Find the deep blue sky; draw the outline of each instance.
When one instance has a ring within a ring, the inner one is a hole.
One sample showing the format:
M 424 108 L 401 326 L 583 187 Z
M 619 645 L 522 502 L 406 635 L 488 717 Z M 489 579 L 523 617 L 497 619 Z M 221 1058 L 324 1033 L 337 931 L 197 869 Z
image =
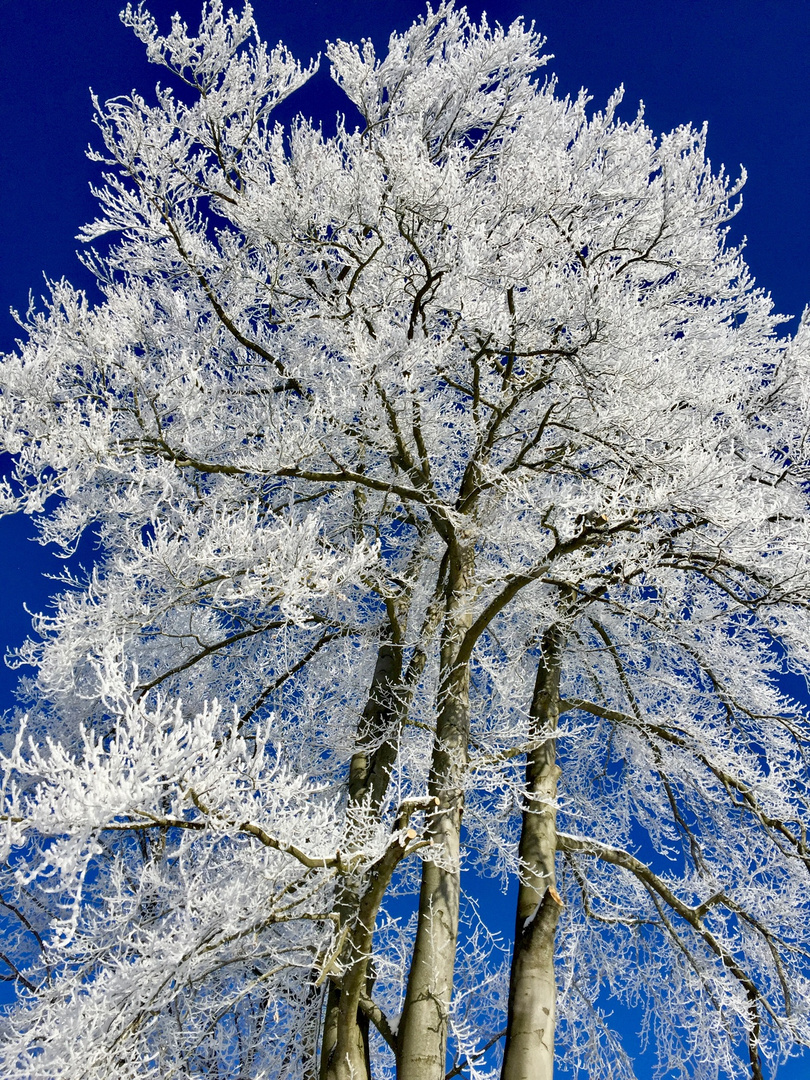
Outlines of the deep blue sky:
M 632 115 L 643 98 L 648 122 L 657 133 L 686 122 L 708 122 L 711 160 L 736 176 L 742 163 L 749 173 L 742 211 L 732 227 L 735 238 L 748 237 L 747 258 L 758 283 L 772 293 L 778 311 L 797 317 L 810 297 L 810 4 L 805 0 L 500 0 L 488 4 L 475 0 L 467 6 L 476 18 L 484 8 L 492 20 L 508 23 L 521 14 L 544 34 L 563 93 L 575 93 L 585 85 L 599 107 L 618 84 L 625 86 L 624 115 Z M 29 291 L 42 292 L 42 274 L 87 283 L 75 256 L 77 228 L 95 215 L 88 185 L 98 174 L 83 152 L 94 137 L 88 87 L 104 98 L 136 89 L 149 91 L 158 73 L 144 61 L 142 47 L 118 20 L 119 0 L 0 0 L 0 351 L 12 349 L 16 328 L 7 313 L 9 307 L 25 309 Z M 318 52 L 326 39 L 371 37 L 381 49 L 391 29 L 403 30 L 425 9 L 422 0 L 255 0 L 254 9 L 261 34 L 271 42 L 282 39 L 303 62 Z M 50 589 L 42 570 L 59 568 L 25 538 L 25 521 L 0 520 L 4 572 L 0 584 L 0 651 L 21 641 L 29 626 L 22 604 L 41 609 Z M 299 102 L 302 109 L 329 119 L 341 105 L 324 65 Z M 158 0 L 148 5 L 164 27 L 175 9 L 195 28 L 199 20 L 198 0 Z M 0 670 L 0 710 L 9 706 L 14 674 Z M 781 1080 L 806 1080 L 810 1065 L 797 1064 L 780 1072 Z

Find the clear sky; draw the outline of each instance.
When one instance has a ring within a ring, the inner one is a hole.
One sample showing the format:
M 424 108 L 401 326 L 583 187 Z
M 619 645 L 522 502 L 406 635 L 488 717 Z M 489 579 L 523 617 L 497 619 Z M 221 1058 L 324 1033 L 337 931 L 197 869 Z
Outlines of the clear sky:
M 490 19 L 508 23 L 521 14 L 545 35 L 562 92 L 574 94 L 585 85 L 599 108 L 620 83 L 626 88 L 622 115 L 632 116 L 643 98 L 648 123 L 657 133 L 687 122 L 709 124 L 709 153 L 716 168 L 722 163 L 735 178 L 743 165 L 748 173 L 743 209 L 733 224 L 733 238 L 748 237 L 747 258 L 758 284 L 771 292 L 778 311 L 796 317 L 810 299 L 810 7 L 808 0 L 496 0 L 491 4 L 475 0 L 467 6 L 476 18 L 485 8 Z M 76 258 L 76 231 L 95 214 L 88 184 L 99 175 L 83 151 L 94 138 L 89 87 L 102 98 L 153 87 L 158 71 L 146 63 L 140 43 L 118 22 L 119 0 L 0 0 L 0 351 L 12 349 L 16 328 L 7 309 L 27 307 L 29 290 L 40 294 L 44 275 L 90 285 Z M 319 52 L 328 39 L 371 37 L 381 50 L 391 29 L 404 30 L 425 8 L 420 0 L 255 0 L 254 9 L 261 34 L 272 43 L 280 39 L 304 62 Z M 41 610 L 53 585 L 42 572 L 58 572 L 61 566 L 28 541 L 25 521 L 0 520 L 0 544 L 5 572 L 0 580 L 0 642 L 4 649 L 20 643 L 31 624 L 22 604 Z M 330 121 L 342 103 L 325 66 L 291 106 Z M 147 4 L 164 28 L 175 9 L 195 28 L 199 17 L 199 0 L 156 0 Z M 0 669 L 0 709 L 9 707 L 16 673 Z M 810 1062 L 785 1066 L 781 1080 L 808 1080 Z

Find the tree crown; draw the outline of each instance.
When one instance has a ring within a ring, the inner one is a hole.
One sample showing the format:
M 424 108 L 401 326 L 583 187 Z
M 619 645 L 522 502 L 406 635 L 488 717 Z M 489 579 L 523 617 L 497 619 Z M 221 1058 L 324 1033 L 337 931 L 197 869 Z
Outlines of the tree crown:
M 807 1040 L 807 711 L 786 692 L 783 675 L 807 676 L 808 533 L 806 524 L 807 320 L 789 342 L 726 232 L 742 185 L 710 170 L 705 131 L 685 126 L 657 139 L 642 118 L 619 119 L 620 92 L 600 111 L 558 95 L 534 28 L 473 25 L 464 10 L 444 1 L 377 56 L 370 42 L 329 44 L 330 73 L 363 119 L 328 136 L 307 118 L 277 124 L 272 111 L 316 71 L 259 39 L 248 4 L 238 16 L 209 0 L 196 37 L 177 17 L 165 36 L 142 6 L 121 16 L 181 88 L 159 86 L 154 107 L 137 94 L 96 105 L 103 170 L 98 219 L 82 231 L 104 300 L 95 306 L 63 280 L 24 321 L 26 337 L 0 371 L 1 438 L 14 463 L 3 485 L 4 510 L 34 514 L 43 540 L 69 553 L 88 529 L 98 537 L 98 561 L 86 580 L 70 579 L 17 658 L 35 669 L 28 719 L 9 731 L 3 816 L 9 906 L 18 915 L 21 997 L 0 1049 L 6 1068 L 33 1076 L 194 1075 L 308 1076 L 324 986 L 357 997 L 380 1069 L 407 1068 L 412 942 L 429 916 L 412 901 L 418 873 L 513 877 L 562 906 L 557 932 L 559 1036 L 569 1061 L 594 1076 L 632 1073 L 603 1017 L 602 990 L 645 1007 L 665 1070 L 682 1061 L 695 1078 L 751 1069 Z M 455 1064 L 482 1078 L 491 1066 L 478 1052 L 501 1029 L 509 967 L 483 924 L 462 935 L 445 1009 Z M 547 886 L 524 838 L 551 806 L 554 816 Z M 560 790 L 531 788 L 551 746 Z

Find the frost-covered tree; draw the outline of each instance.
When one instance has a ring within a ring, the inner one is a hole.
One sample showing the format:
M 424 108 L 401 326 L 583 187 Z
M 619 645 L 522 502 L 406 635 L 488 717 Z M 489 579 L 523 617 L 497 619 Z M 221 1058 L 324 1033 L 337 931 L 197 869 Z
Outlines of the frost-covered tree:
M 237 15 L 208 0 L 197 37 L 177 17 L 164 37 L 146 10 L 127 8 L 122 17 L 169 75 L 152 105 L 137 95 L 96 105 L 103 167 L 98 219 L 82 231 L 103 300 L 95 305 L 64 281 L 22 321 L 26 335 L 0 369 L 1 444 L 12 462 L 2 488 L 3 511 L 33 514 L 43 543 L 69 554 L 86 534 L 98 543 L 93 571 L 71 578 L 19 653 L 25 712 L 5 725 L 3 757 L 3 964 L 19 995 L 0 1025 L 1 1074 L 28 1080 L 169 1077 L 443 1080 L 445 1076 L 548 1080 L 557 1062 L 591 1078 L 632 1077 L 632 1065 L 609 1021 L 612 1001 L 638 1008 L 666 1076 L 755 1078 L 810 1038 L 810 876 L 806 680 L 810 667 L 810 530 L 806 522 L 809 320 L 790 341 L 726 235 L 740 187 L 710 170 L 703 131 L 686 126 L 657 139 L 642 121 L 557 95 L 533 28 L 478 25 L 445 1 L 376 56 L 371 43 L 328 45 L 328 63 L 349 102 L 333 137 L 302 117 L 280 127 L 272 111 L 314 72 L 258 39 L 249 6 Z M 490 890 L 518 882 L 514 940 L 504 946 L 490 905 L 475 902 L 488 878 Z

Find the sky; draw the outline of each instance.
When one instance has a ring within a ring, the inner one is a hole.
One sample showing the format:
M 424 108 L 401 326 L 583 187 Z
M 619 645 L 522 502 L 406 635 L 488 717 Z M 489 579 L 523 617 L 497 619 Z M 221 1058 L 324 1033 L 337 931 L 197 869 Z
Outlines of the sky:
M 709 157 L 736 178 L 743 166 L 748 174 L 741 212 L 731 226 L 735 242 L 747 238 L 746 257 L 757 283 L 772 294 L 777 311 L 794 318 L 784 329 L 789 333 L 810 297 L 810 8 L 807 0 L 647 0 L 475 0 L 467 5 L 472 15 L 507 24 L 521 15 L 546 36 L 561 92 L 575 94 L 585 86 L 599 109 L 617 86 L 624 85 L 623 117 L 632 117 L 643 99 L 647 123 L 658 133 L 685 123 L 709 123 Z M 138 89 L 148 93 L 159 75 L 144 59 L 142 45 L 118 22 L 119 0 L 0 0 L 0 351 L 11 351 L 19 331 L 7 311 L 27 308 L 29 292 L 37 296 L 44 290 L 43 275 L 92 287 L 76 257 L 78 228 L 95 216 L 89 185 L 98 178 L 98 167 L 84 157 L 89 141 L 99 145 L 91 120 L 90 87 L 103 99 Z M 426 9 L 419 0 L 255 0 L 254 10 L 261 35 L 271 42 L 281 40 L 305 63 L 329 40 L 370 37 L 382 51 L 391 30 L 403 30 Z M 60 572 L 60 563 L 30 541 L 30 522 L 0 518 L 0 547 L 5 572 L 0 580 L 0 652 L 21 643 L 30 627 L 29 610 L 42 610 L 55 586 L 44 574 Z M 324 119 L 327 125 L 341 107 L 341 95 L 329 81 L 327 63 L 290 107 Z M 164 29 L 176 9 L 193 28 L 199 23 L 199 0 L 155 0 L 147 5 Z M 0 665 L 0 710 L 11 707 L 16 673 Z M 810 1056 L 779 1071 L 780 1080 L 807 1080 Z

